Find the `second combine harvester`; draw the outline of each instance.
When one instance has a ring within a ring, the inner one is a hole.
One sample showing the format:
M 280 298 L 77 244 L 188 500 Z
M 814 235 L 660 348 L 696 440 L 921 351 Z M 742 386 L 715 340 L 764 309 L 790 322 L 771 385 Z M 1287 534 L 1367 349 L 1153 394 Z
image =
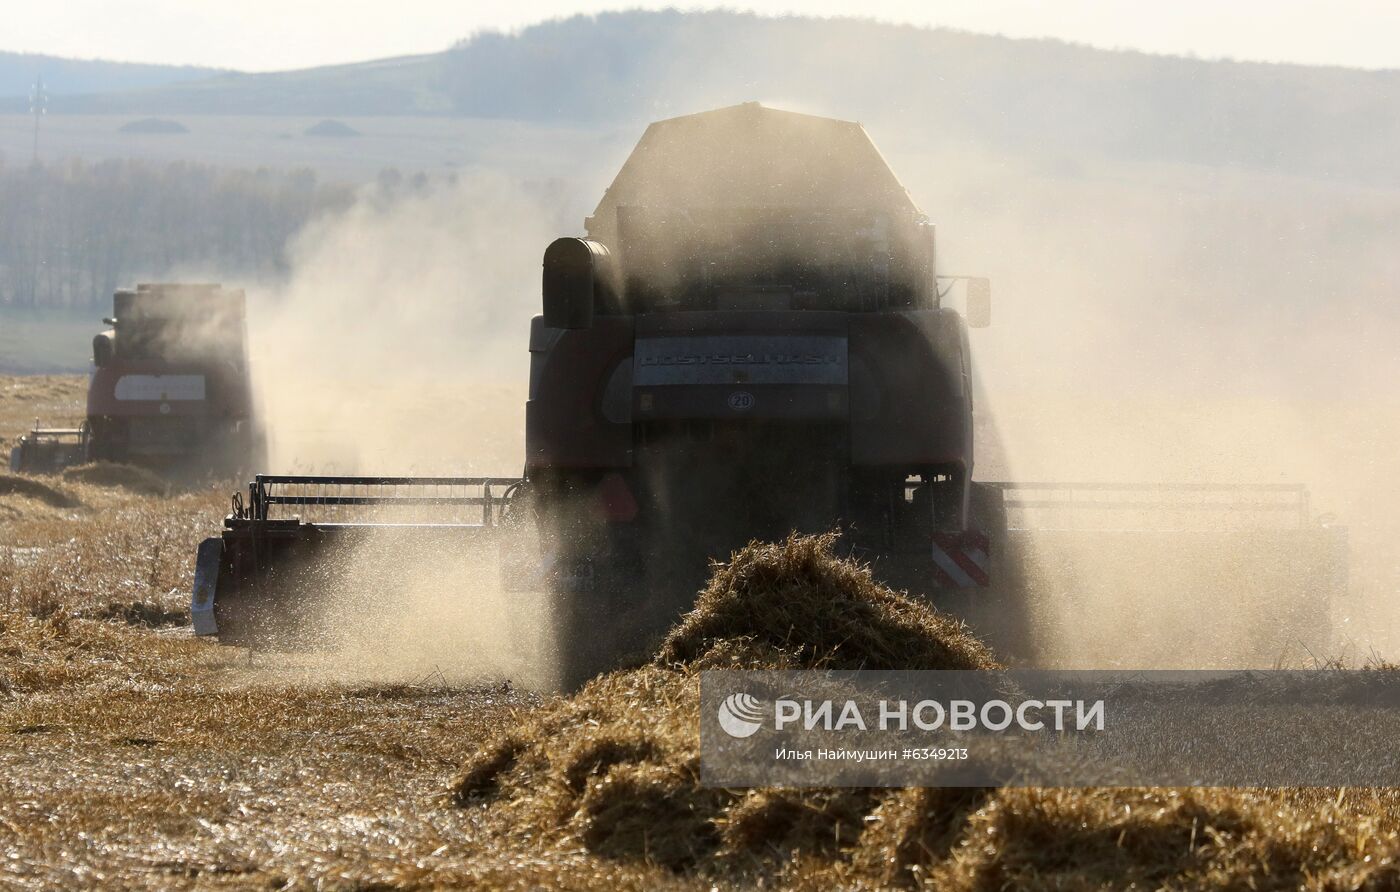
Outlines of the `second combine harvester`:
M 943 304 L 933 230 L 859 124 L 769 109 L 752 103 L 655 123 L 647 130 L 586 225 L 587 237 L 557 239 L 544 252 L 542 313 L 532 321 L 523 479 L 260 476 L 219 537 L 201 546 L 194 602 L 195 630 L 237 644 L 278 644 L 314 634 L 317 594 L 300 571 L 375 527 L 342 521 L 348 509 L 400 510 L 452 506 L 478 512 L 475 523 L 392 525 L 392 535 L 480 537 L 523 523 L 536 525 L 565 683 L 572 683 L 651 643 L 691 605 L 710 561 L 753 539 L 777 539 L 792 531 L 843 530 L 843 543 L 888 584 L 918 592 L 1014 633 L 1027 621 L 1006 515 L 1012 486 L 974 483 L 973 404 L 968 329 L 990 321 L 987 281 L 967 279 L 963 315 Z
M 69 430 L 36 426 L 11 449 L 10 468 L 13 472 L 52 473 L 69 465 L 95 461 L 137 464 L 177 477 L 243 473 L 265 462 L 264 434 L 253 409 L 246 326 L 246 299 L 243 291 L 213 284 L 147 283 L 115 292 L 109 326 L 92 340 L 93 369 L 88 386 L 86 416 L 81 426 Z

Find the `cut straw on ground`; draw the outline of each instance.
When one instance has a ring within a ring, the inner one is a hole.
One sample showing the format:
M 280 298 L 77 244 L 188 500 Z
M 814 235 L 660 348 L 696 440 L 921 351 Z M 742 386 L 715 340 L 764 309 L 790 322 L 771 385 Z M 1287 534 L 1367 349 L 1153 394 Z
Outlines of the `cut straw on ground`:
M 832 535 L 750 545 L 722 566 L 648 666 L 601 676 L 574 695 L 545 705 L 502 732 L 467 763 L 453 784 L 453 798 L 519 846 L 540 839 L 614 863 L 641 865 L 704 884 L 771 885 L 805 888 L 1073 889 L 1156 888 L 1384 888 L 1400 879 L 1400 799 L 1391 791 L 1365 793 L 1356 810 L 1307 791 L 944 789 L 724 790 L 703 787 L 699 777 L 699 671 L 703 669 L 984 669 L 998 666 L 992 654 L 961 624 L 875 582 L 865 568 L 834 556 Z M 1343 827 L 1360 830 L 1350 842 Z

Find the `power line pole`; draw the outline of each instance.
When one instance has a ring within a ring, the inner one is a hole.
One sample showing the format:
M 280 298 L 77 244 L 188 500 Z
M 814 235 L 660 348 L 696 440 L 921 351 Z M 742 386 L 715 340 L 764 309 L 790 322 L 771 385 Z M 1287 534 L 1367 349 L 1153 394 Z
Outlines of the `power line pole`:
M 34 117 L 33 138 L 33 163 L 38 164 L 39 135 L 41 118 L 46 114 L 48 97 L 40 74 L 31 90 L 30 97 L 30 112 Z
M 30 91 L 30 112 L 34 118 L 33 133 L 33 154 L 30 172 L 33 185 L 31 214 L 30 271 L 27 294 L 20 295 L 21 301 L 32 307 L 38 305 L 39 274 L 46 261 L 40 248 L 41 228 L 41 218 L 44 206 L 41 200 L 42 180 L 43 173 L 39 165 L 39 144 L 40 124 L 47 111 L 48 97 L 40 74 Z

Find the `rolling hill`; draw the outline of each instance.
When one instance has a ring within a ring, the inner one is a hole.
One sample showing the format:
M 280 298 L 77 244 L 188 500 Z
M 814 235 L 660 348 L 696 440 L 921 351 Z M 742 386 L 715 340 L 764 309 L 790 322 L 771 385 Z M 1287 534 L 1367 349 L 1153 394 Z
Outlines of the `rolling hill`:
M 1009 154 L 1088 161 L 1162 162 L 1241 167 L 1325 179 L 1400 185 L 1400 167 L 1392 161 L 1400 144 L 1400 73 L 1191 59 L 1101 50 L 1049 40 L 1022 40 L 843 19 L 771 18 L 728 12 L 689 14 L 671 11 L 613 13 L 550 21 L 512 34 L 482 33 L 442 53 L 270 74 L 228 74 L 64 98 L 52 105 L 54 114 L 162 115 L 429 116 L 504 119 L 590 128 L 618 126 L 751 99 L 873 123 L 891 121 L 928 144 L 962 141 Z M 0 111 L 21 111 L 19 98 L 0 104 Z
M 75 95 L 160 87 L 177 83 L 207 78 L 219 73 L 216 69 L 186 66 L 157 65 L 99 60 L 71 59 L 39 54 L 0 51 L 0 95 L 8 105 L 13 105 L 17 99 L 26 102 L 29 92 L 37 77 L 41 76 L 50 99 Z

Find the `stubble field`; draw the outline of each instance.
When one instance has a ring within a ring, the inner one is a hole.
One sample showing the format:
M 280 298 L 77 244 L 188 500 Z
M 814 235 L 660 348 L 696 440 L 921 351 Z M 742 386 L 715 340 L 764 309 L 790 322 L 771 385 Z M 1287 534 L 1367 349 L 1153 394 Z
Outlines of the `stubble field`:
M 918 791 L 706 791 L 696 783 L 696 668 L 809 659 L 791 647 L 794 630 L 817 646 L 847 605 L 883 604 L 880 622 L 920 637 L 931 653 L 981 654 L 956 628 L 877 592 L 808 543 L 750 553 L 710 587 L 706 602 L 656 664 L 606 677 L 572 699 L 532 694 L 495 678 L 463 685 L 438 674 L 377 679 L 342 677 L 314 658 L 256 655 L 192 639 L 185 610 L 195 544 L 218 529 L 234 481 L 174 492 L 153 491 L 145 475 L 109 474 L 101 484 L 74 477 L 0 478 L 0 885 L 17 887 L 280 888 L 444 887 L 697 888 L 930 886 L 965 889 L 1244 888 L 1386 889 L 1400 887 L 1400 797 L 1393 790 L 981 790 L 951 797 Z M 85 379 L 74 377 L 0 378 L 0 436 L 7 446 L 34 419 L 77 421 Z M 743 612 L 765 597 L 795 598 L 816 597 L 808 626 L 772 628 L 762 612 Z M 702 656 L 680 646 L 709 629 Z M 825 653 L 865 645 L 844 638 Z

